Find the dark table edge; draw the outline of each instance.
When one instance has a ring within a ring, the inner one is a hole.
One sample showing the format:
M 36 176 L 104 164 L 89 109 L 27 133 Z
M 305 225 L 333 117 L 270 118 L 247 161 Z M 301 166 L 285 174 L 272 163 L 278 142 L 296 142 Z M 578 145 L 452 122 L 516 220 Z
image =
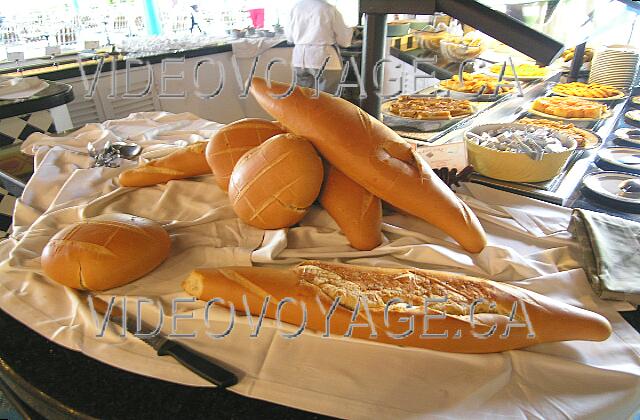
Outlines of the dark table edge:
M 59 401 L 46 394 L 30 384 L 26 379 L 19 375 L 8 365 L 4 359 L 0 357 L 0 380 L 2 384 L 9 388 L 11 392 L 29 407 L 45 418 L 50 419 L 67 419 L 71 417 L 78 419 L 88 420 L 92 420 L 96 419 L 71 408 Z M 18 411 L 28 411 L 23 407 L 14 403 Z
M 73 90 L 71 86 L 65 84 L 53 82 L 50 87 L 53 86 L 57 86 L 61 88 L 61 91 L 50 95 L 39 97 L 38 96 L 0 106 L 0 119 L 8 118 L 53 108 L 71 102 L 74 98 Z

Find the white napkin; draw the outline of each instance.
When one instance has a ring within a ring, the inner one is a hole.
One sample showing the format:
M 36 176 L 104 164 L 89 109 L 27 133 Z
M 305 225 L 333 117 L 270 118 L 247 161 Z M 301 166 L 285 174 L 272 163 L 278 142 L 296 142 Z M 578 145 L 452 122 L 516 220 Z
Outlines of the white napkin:
M 180 281 L 196 266 L 287 264 L 305 258 L 321 258 L 359 264 L 391 266 L 406 265 L 462 272 L 512 282 L 566 302 L 602 313 L 613 323 L 614 335 L 603 343 L 570 342 L 540 345 L 524 350 L 487 355 L 462 355 L 393 346 L 336 337 L 326 338 L 306 332 L 296 340 L 285 340 L 279 331 L 292 329 L 267 319 L 257 340 L 250 338 L 247 318 L 236 317 L 234 330 L 226 339 L 214 340 L 204 333 L 226 330 L 230 314 L 223 308 L 214 308 L 207 328 L 201 302 L 179 304 L 178 311 L 193 318 L 180 320 L 178 332 L 196 332 L 196 338 L 182 341 L 185 345 L 244 371 L 245 375 L 233 392 L 338 417 L 353 418 L 390 417 L 486 418 L 505 417 L 597 417 L 628 418 L 634 413 L 640 400 L 640 341 L 637 333 L 606 303 L 594 296 L 573 254 L 573 244 L 565 232 L 557 229 L 569 221 L 563 209 L 469 184 L 463 198 L 474 207 L 488 233 L 488 247 L 480 254 L 468 254 L 443 233 L 414 217 L 392 214 L 384 217 L 385 244 L 370 252 L 353 251 L 326 212 L 315 206 L 298 227 L 266 232 L 246 226 L 236 218 L 225 195 L 208 176 L 145 188 L 119 188 L 113 177 L 126 168 L 87 168 L 88 157 L 60 146 L 48 149 L 16 208 L 15 233 L 0 245 L 0 307 L 27 325 L 57 343 L 125 370 L 184 384 L 203 386 L 209 385 L 171 359 L 157 357 L 149 347 L 134 338 L 120 339 L 117 326 L 110 325 L 104 338 L 96 338 L 96 329 L 84 294 L 56 284 L 42 276 L 38 257 L 47 240 L 62 227 L 77 220 L 113 212 L 124 212 L 154 219 L 163 224 L 172 237 L 172 255 L 156 270 L 141 279 L 103 295 L 129 299 L 131 309 L 137 297 L 149 298 L 170 315 L 172 298 L 188 296 L 180 290 Z M 136 132 L 151 143 L 160 141 L 149 131 L 139 132 L 136 123 L 129 120 L 108 122 L 110 133 Z M 158 309 L 147 305 L 142 317 L 150 321 L 157 319 Z M 164 332 L 171 332 L 171 318 L 165 315 Z M 167 127 L 179 122 L 166 115 Z M 161 136 L 169 132 L 161 129 L 155 133 Z

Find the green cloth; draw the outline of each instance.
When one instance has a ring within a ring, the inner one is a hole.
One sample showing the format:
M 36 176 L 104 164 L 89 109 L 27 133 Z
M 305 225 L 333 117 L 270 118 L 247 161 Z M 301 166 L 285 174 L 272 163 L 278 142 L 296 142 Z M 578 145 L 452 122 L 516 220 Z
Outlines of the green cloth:
M 574 209 L 569 229 L 576 238 L 582 251 L 583 266 L 594 291 L 604 299 L 620 300 L 627 301 L 636 305 L 640 304 L 640 223 L 601 213 L 580 209 Z

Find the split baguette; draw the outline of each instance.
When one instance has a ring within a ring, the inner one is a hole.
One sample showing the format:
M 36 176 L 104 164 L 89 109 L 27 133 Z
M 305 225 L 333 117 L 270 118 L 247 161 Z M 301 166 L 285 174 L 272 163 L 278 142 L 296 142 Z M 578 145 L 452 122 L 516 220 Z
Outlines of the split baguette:
M 119 177 L 120 184 L 125 187 L 142 187 L 154 185 L 174 180 L 209 174 L 211 170 L 205 157 L 205 149 L 208 142 L 198 142 L 173 152 L 170 154 L 161 158 L 153 160 L 138 167 L 122 172 Z
M 325 172 L 325 178 L 319 198 L 320 203 L 334 219 L 353 247 L 360 250 L 370 250 L 380 245 L 381 241 L 382 209 L 381 200 L 372 194 L 331 165 L 327 165 Z
M 328 162 L 373 194 L 399 208 L 432 224 L 452 236 L 462 247 L 471 252 L 480 252 L 486 244 L 485 234 L 476 216 L 434 173 L 425 161 L 411 150 L 411 146 L 392 130 L 354 105 L 340 98 L 321 92 L 318 98 L 312 98 L 314 90 L 296 87 L 290 95 L 283 98 L 273 98 L 277 94 L 284 94 L 290 87 L 286 84 L 271 82 L 271 90 L 264 79 L 256 77 L 252 79 L 252 93 L 260 105 L 290 131 L 308 139 Z
M 340 297 L 340 303 L 330 319 L 330 333 L 343 336 L 348 330 L 359 296 L 365 297 L 378 337 L 371 338 L 371 327 L 353 327 L 352 337 L 373 340 L 384 343 L 458 353 L 491 353 L 521 348 L 540 343 L 573 340 L 603 341 L 609 337 L 611 330 L 609 322 L 602 316 L 511 285 L 455 274 L 409 268 L 390 268 L 368 267 L 313 261 L 306 261 L 290 269 L 243 267 L 229 267 L 217 269 L 197 269 L 182 283 L 186 292 L 201 300 L 209 300 L 216 297 L 224 299 L 226 305 L 233 304 L 236 310 L 244 311 L 243 294 L 253 315 L 260 315 L 265 296 L 271 296 L 265 317 L 276 318 L 278 303 L 287 297 L 295 299 L 297 303 L 287 303 L 281 307 L 280 321 L 300 326 L 302 322 L 301 301 L 306 306 L 307 318 L 306 329 L 326 333 L 325 315 L 336 297 Z M 439 298 L 447 296 L 447 303 L 428 304 L 428 313 L 432 315 L 445 314 L 443 319 L 427 319 L 428 334 L 448 333 L 447 338 L 421 337 L 425 326 L 424 297 Z M 513 327 L 507 337 L 503 339 L 514 302 L 519 302 L 515 312 L 514 322 L 526 323 L 526 318 L 535 335 L 529 338 L 529 328 Z M 409 326 L 407 318 L 412 316 L 414 320 L 414 332 L 401 339 L 392 338 L 388 333 L 399 334 L 406 332 Z M 391 306 L 388 312 L 388 327 L 384 320 L 384 305 L 393 298 L 399 298 L 411 307 L 399 303 Z M 354 322 L 367 325 L 367 314 L 361 305 Z M 474 326 L 470 321 L 470 306 L 473 301 L 481 298 L 486 300 L 474 309 Z M 485 338 L 476 337 L 474 333 L 489 335 Z M 495 333 L 488 333 L 495 324 Z

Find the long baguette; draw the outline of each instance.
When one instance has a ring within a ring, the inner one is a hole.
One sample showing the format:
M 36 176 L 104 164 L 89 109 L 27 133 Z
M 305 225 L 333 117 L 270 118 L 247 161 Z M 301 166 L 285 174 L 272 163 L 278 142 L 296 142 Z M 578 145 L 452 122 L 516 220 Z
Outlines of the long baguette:
M 353 247 L 360 250 L 370 250 L 381 244 L 382 207 L 379 199 L 331 165 L 327 165 L 325 172 L 325 178 L 319 198 L 321 204 L 334 219 Z
M 307 316 L 306 329 L 327 333 L 326 315 L 337 296 L 341 301 L 329 319 L 329 329 L 332 334 L 345 335 L 356 311 L 355 322 L 366 325 L 368 321 L 363 304 L 355 311 L 360 296 L 365 298 L 377 336 L 371 337 L 372 327 L 353 327 L 351 336 L 391 344 L 460 353 L 491 353 L 521 348 L 540 343 L 573 340 L 603 341 L 609 337 L 611 330 L 609 322 L 602 316 L 511 285 L 455 274 L 409 268 L 400 269 L 394 268 L 364 267 L 315 261 L 308 261 L 290 269 L 243 267 L 231 267 L 216 269 L 200 269 L 193 271 L 183 283 L 183 289 L 202 301 L 218 297 L 224 299 L 226 305 L 233 304 L 236 310 L 244 311 L 243 294 L 253 315 L 260 315 L 265 297 L 270 296 L 265 317 L 276 318 L 278 304 L 288 297 L 297 300 L 282 305 L 279 320 L 298 326 L 302 323 L 302 302 L 306 307 Z M 414 328 L 412 333 L 397 339 L 388 335 L 407 333 L 409 316 L 414 318 Z M 385 306 L 393 297 L 405 302 L 389 306 L 388 319 L 385 324 Z M 426 312 L 424 298 L 444 298 L 448 301 L 439 303 L 428 303 Z M 471 322 L 471 304 L 478 299 L 485 299 L 474 307 L 474 326 Z M 517 303 L 510 332 L 506 333 L 515 301 Z M 447 332 L 447 337 L 421 337 L 425 330 L 429 334 L 443 334 Z M 445 317 L 425 319 L 425 313 Z M 487 335 L 482 338 L 473 333 Z M 518 328 L 513 323 L 523 324 Z
M 318 98 L 311 98 L 313 90 L 297 87 L 286 98 L 276 98 L 272 95 L 286 93 L 290 86 L 272 81 L 270 90 L 264 79 L 256 77 L 252 81 L 251 91 L 260 105 L 290 131 L 307 138 L 326 160 L 350 178 L 378 197 L 405 211 L 430 223 L 452 236 L 462 247 L 471 252 L 480 252 L 487 243 L 483 229 L 473 212 L 442 182 L 419 156 L 412 152 L 410 145 L 389 128 L 354 105 L 342 99 L 322 92 Z
M 187 178 L 202 175 L 210 174 L 211 170 L 205 157 L 205 149 L 208 142 L 199 142 L 173 152 L 165 157 L 153 160 L 136 168 L 130 169 L 121 173 L 119 177 L 120 184 L 125 187 L 142 187 L 154 185 L 174 180 Z

